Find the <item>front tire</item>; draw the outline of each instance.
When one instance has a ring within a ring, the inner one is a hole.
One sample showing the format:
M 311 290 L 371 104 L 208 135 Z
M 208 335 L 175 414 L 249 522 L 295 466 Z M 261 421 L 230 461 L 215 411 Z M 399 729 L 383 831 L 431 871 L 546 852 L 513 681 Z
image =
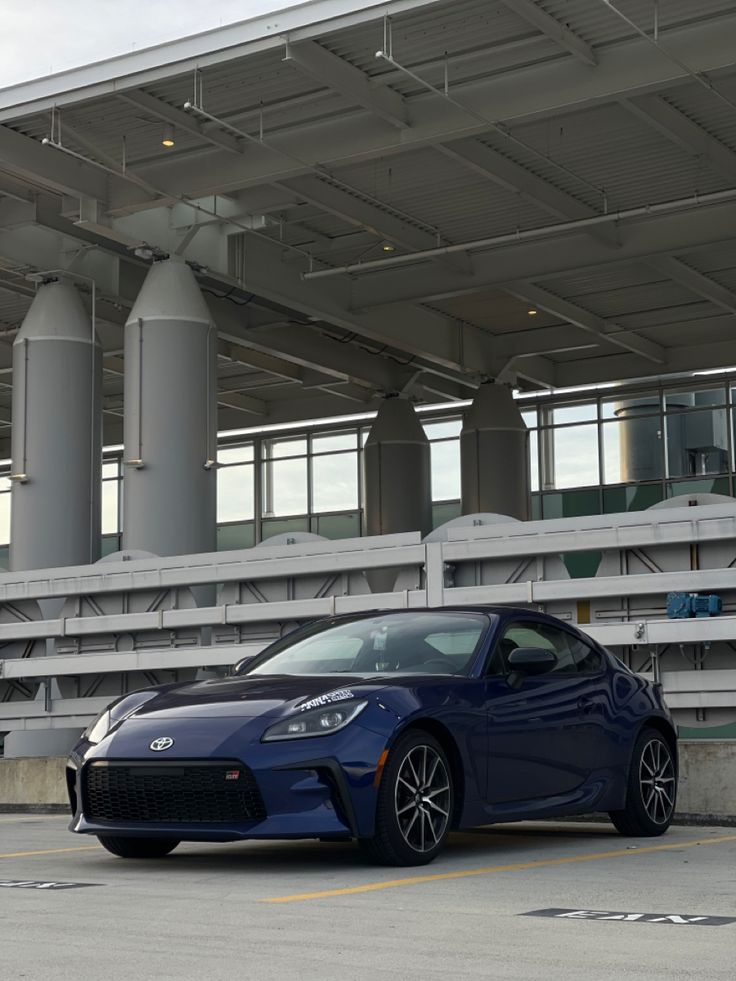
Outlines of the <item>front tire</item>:
M 635 837 L 650 837 L 662 835 L 670 825 L 674 814 L 677 790 L 677 772 L 672 750 L 660 732 L 651 728 L 645 728 L 638 737 L 634 749 L 628 779 L 626 805 L 624 810 L 609 812 L 609 816 L 616 829 L 623 835 Z
M 99 835 L 98 839 L 102 846 L 111 853 L 119 857 L 136 859 L 151 858 L 161 858 L 167 855 L 177 847 L 180 841 L 173 839 L 141 838 Z
M 393 748 L 384 769 L 378 795 L 374 838 L 360 840 L 361 845 L 373 861 L 384 865 L 407 866 L 428 864 L 438 855 L 445 845 L 449 833 L 454 801 L 452 774 L 445 752 L 439 742 L 426 732 L 410 731 L 401 737 Z

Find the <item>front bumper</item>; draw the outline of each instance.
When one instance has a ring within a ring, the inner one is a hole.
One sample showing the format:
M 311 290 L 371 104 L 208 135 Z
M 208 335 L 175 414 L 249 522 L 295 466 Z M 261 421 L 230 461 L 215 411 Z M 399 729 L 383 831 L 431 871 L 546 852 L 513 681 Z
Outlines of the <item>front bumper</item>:
M 166 734 L 174 738 L 174 746 L 164 754 L 150 751 L 149 744 L 162 734 L 162 723 L 131 719 L 96 746 L 81 742 L 73 751 L 68 764 L 67 779 L 72 815 L 70 831 L 83 834 L 173 838 L 191 841 L 227 841 L 247 839 L 341 838 L 372 836 L 376 801 L 375 777 L 378 761 L 386 744 L 386 736 L 363 727 L 357 722 L 335 735 L 280 742 L 260 743 L 263 720 L 223 719 L 216 725 L 191 718 L 166 727 Z M 93 763 L 106 760 L 113 763 L 156 763 L 182 766 L 216 762 L 241 763 L 250 769 L 263 799 L 266 817 L 258 821 L 229 821 L 212 824 L 199 823 L 134 821 L 116 822 L 93 820 L 86 811 L 85 784 L 87 770 Z

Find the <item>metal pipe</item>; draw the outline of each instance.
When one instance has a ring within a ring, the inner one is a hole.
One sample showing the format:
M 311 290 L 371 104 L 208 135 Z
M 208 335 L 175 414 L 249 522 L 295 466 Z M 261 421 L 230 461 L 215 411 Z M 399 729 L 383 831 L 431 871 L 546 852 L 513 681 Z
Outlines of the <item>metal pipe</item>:
M 501 245 L 549 237 L 618 221 L 688 209 L 692 207 L 721 203 L 736 199 L 736 187 L 721 191 L 650 205 L 646 205 L 532 229 L 420 251 L 390 258 L 303 273 L 300 278 L 308 280 L 394 267 L 435 258 L 441 256 L 490 248 Z

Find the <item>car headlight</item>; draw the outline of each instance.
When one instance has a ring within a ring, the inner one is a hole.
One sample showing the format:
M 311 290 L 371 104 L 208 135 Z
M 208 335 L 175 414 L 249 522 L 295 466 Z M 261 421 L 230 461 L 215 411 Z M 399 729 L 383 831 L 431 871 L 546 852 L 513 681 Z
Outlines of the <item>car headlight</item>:
M 273 741 L 305 738 L 331 734 L 342 729 L 352 722 L 363 710 L 368 703 L 364 700 L 343 706 L 331 706 L 305 712 L 301 714 L 284 719 L 267 729 L 262 737 L 262 741 Z
M 83 738 L 92 744 L 98 744 L 108 733 L 111 727 L 111 721 L 110 710 L 106 709 L 87 727 L 83 734 Z

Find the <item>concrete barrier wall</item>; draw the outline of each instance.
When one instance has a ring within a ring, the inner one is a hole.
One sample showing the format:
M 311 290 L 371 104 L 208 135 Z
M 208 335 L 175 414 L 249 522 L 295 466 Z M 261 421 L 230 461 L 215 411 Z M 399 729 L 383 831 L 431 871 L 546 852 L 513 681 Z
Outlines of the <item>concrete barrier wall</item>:
M 701 818 L 727 819 L 732 823 L 736 823 L 736 741 L 698 740 L 682 740 L 679 745 L 680 755 L 680 782 L 677 811 L 681 814 Z
M 65 780 L 65 757 L 46 757 L 42 758 L 28 758 L 0 759 L 0 811 L 18 811 L 26 809 L 57 809 L 68 805 Z
M 681 780 L 678 801 L 678 813 L 691 819 L 736 822 L 736 741 L 682 740 L 680 744 Z M 64 771 L 65 758 L 61 757 L 0 759 L 0 810 L 57 809 L 67 805 Z

